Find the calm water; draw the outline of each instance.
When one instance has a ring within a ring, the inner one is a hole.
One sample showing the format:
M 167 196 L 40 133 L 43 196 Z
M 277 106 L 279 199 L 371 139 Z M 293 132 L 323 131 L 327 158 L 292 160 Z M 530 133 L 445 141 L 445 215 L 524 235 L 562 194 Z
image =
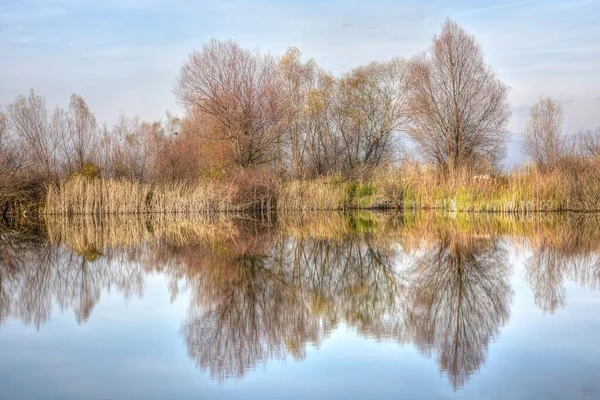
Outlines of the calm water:
M 600 216 L 540 215 L 525 217 L 362 214 L 358 215 L 314 214 L 265 219 L 240 216 L 213 219 L 141 218 L 93 218 L 51 219 L 38 227 L 2 228 L 0 239 L 0 399 L 264 399 L 268 398 L 379 399 L 599 399 L 600 389 Z

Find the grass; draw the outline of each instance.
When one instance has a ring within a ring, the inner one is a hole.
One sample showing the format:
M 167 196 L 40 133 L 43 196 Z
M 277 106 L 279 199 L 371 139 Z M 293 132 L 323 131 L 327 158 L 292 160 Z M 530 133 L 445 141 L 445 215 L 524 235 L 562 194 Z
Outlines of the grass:
M 240 193 L 236 185 L 219 183 L 205 183 L 193 184 L 177 183 L 156 185 L 129 180 L 91 179 L 75 176 L 56 185 L 48 186 L 45 203 L 42 212 L 46 215 L 101 214 L 145 214 L 149 213 L 160 214 L 186 214 L 239 211 L 247 211 L 259 208 L 268 203 L 268 195 L 256 194 L 253 198 Z
M 269 175 L 254 176 L 249 172 L 229 182 L 217 181 L 204 181 L 193 183 L 150 184 L 127 180 L 115 180 L 77 176 L 48 187 L 42 212 L 46 215 L 99 214 L 172 214 L 183 215 L 201 213 L 255 211 L 299 211 L 377 209 L 402 209 L 407 210 L 432 209 L 453 212 L 480 212 L 525 213 L 548 211 L 600 211 L 600 177 L 595 163 L 567 164 L 550 172 L 542 173 L 533 168 L 524 168 L 503 176 L 472 176 L 465 174 L 448 180 L 419 165 L 406 165 L 399 169 L 381 169 L 372 174 L 371 179 L 359 181 L 345 181 L 339 177 L 332 177 L 309 180 L 278 181 Z

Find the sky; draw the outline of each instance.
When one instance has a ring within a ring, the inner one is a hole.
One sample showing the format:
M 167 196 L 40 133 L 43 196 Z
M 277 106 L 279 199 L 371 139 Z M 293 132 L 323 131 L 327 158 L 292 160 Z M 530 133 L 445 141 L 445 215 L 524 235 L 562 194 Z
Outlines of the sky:
M 212 38 L 234 39 L 244 46 L 279 55 L 292 45 L 298 47 L 306 58 L 313 58 L 325 69 L 337 75 L 364 63 L 396 57 L 409 57 L 426 50 L 447 16 L 456 20 L 482 44 L 487 60 L 510 89 L 509 99 L 514 112 L 508 128 L 513 134 L 509 148 L 509 163 L 520 162 L 524 157 L 520 150 L 520 136 L 527 122 L 530 106 L 541 96 L 549 96 L 563 103 L 566 113 L 564 133 L 600 127 L 600 0 L 544 1 L 540 0 L 500 1 L 346 0 L 230 0 L 208 1 L 178 0 L 0 0 L 0 104 L 6 104 L 31 89 L 46 97 L 49 108 L 67 105 L 71 92 L 82 95 L 99 120 L 114 123 L 121 112 L 147 119 L 161 119 L 167 109 L 179 115 L 183 111 L 174 98 L 172 90 L 181 65 L 190 53 Z

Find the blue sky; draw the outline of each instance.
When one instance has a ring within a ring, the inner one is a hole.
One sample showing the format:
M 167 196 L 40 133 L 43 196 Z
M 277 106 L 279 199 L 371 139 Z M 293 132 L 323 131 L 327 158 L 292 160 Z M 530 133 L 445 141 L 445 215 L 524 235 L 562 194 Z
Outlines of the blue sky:
M 31 88 L 46 97 L 50 106 L 65 105 L 72 92 L 81 93 L 101 121 L 114 122 L 121 110 L 150 119 L 161 118 L 167 109 L 180 112 L 171 91 L 180 66 L 190 52 L 211 38 L 232 38 L 247 46 L 280 55 L 289 46 L 298 46 L 307 58 L 313 58 L 326 69 L 337 74 L 368 61 L 388 59 L 395 56 L 409 57 L 426 48 L 446 17 L 455 19 L 478 38 L 483 46 L 488 61 L 511 88 L 510 99 L 514 110 L 509 129 L 515 133 L 510 149 L 510 159 L 519 160 L 518 141 L 532 103 L 541 95 L 551 96 L 563 102 L 567 111 L 565 132 L 600 126 L 600 0 L 542 1 L 448 1 L 336 0 L 315 1 L 223 0 L 215 1 L 163 0 L 0 0 L 0 103 L 6 103 Z

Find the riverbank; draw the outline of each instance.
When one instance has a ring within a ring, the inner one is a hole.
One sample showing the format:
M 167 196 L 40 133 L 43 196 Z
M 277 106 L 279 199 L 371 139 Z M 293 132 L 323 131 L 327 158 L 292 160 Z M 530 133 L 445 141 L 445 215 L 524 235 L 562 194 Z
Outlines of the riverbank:
M 321 210 L 338 211 L 380 209 L 387 210 L 422 210 L 431 209 L 453 212 L 489 212 L 512 213 L 551 212 L 600 212 L 600 178 L 597 174 L 597 165 L 590 161 L 542 173 L 534 168 L 523 168 L 512 173 L 497 176 L 464 174 L 453 179 L 445 179 L 421 166 L 416 165 L 395 169 L 382 169 L 371 174 L 368 179 L 350 180 L 335 176 L 309 180 L 287 180 L 279 179 L 264 171 L 244 171 L 225 180 L 205 180 L 183 182 L 151 183 L 127 179 L 110 179 L 77 175 L 52 183 L 45 181 L 30 182 L 16 187 L 8 186 L 2 189 L 2 213 L 5 218 L 25 218 L 43 215 L 112 214 L 208 214 L 226 212 L 263 212 L 316 211 Z
M 407 210 L 430 209 L 457 212 L 504 212 L 511 213 L 552 211 L 556 212 L 573 211 L 600 212 L 600 177 L 595 173 L 596 169 L 591 165 L 586 168 L 564 169 L 543 173 L 531 168 L 496 177 L 487 175 L 458 177 L 452 180 L 444 180 L 418 167 L 413 169 L 380 171 L 367 180 L 351 181 L 333 177 L 310 180 L 280 181 L 269 176 L 246 177 L 229 181 L 206 181 L 191 183 L 152 184 L 126 180 L 75 177 L 48 187 L 40 213 L 50 215 L 91 214 L 126 214 L 169 213 L 180 214 L 253 211 L 294 211 L 382 209 Z

